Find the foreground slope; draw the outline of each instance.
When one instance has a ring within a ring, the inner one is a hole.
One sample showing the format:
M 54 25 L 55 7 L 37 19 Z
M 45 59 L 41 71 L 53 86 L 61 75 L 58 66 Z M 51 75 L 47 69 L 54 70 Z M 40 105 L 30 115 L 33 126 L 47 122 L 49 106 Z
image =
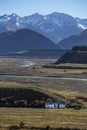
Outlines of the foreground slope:
M 4 53 L 14 52 L 19 51 L 31 49 L 47 49 L 51 50 L 49 49 L 55 50 L 53 49 L 57 49 L 61 48 L 56 45 L 51 41 L 40 34 L 30 30 L 26 29 L 22 29 L 15 32 L 11 32 L 5 33 L 0 34 L 0 52 L 1 54 Z

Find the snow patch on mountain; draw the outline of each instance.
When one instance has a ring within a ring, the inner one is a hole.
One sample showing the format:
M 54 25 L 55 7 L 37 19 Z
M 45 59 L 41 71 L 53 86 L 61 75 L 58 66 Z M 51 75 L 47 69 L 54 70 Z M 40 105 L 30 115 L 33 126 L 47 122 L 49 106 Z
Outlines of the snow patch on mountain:
M 78 26 L 79 27 L 85 30 L 86 29 L 87 29 L 87 27 L 84 26 L 83 24 L 79 23 Z
M 16 24 L 18 28 L 19 26 L 19 22 L 17 20 Z

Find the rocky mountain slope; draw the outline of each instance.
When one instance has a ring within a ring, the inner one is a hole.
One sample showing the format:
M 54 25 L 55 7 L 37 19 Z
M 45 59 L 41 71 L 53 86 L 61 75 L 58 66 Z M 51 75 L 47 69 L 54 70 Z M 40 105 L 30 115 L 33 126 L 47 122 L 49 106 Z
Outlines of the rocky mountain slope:
M 2 16 L 0 16 L 0 33 L 8 31 L 14 31 L 19 29 L 23 29 L 25 28 L 33 30 L 42 34 L 54 42 L 57 43 L 63 39 L 64 38 L 66 38 L 72 35 L 78 34 L 87 28 L 87 19 L 83 19 L 75 18 L 67 14 L 55 12 L 47 15 L 41 15 L 37 13 L 30 16 L 27 16 L 21 17 L 15 14 L 7 15 L 6 14 Z

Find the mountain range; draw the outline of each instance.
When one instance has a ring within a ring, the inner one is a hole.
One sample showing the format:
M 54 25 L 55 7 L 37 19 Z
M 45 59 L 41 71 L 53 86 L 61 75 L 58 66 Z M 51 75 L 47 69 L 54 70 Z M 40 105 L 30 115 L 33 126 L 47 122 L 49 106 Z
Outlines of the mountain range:
M 43 35 L 51 40 L 55 43 L 57 43 L 64 39 L 65 38 L 67 38 L 71 36 L 71 35 L 75 35 L 80 33 L 86 29 L 87 27 L 87 19 L 85 19 L 75 18 L 67 14 L 55 12 L 47 15 L 41 15 L 37 13 L 32 15 L 28 16 L 21 17 L 16 14 L 6 15 L 7 14 L 0 16 L 0 33 L 11 31 L 15 31 L 21 29 L 26 29 L 24 28 L 29 29 L 35 31 Z

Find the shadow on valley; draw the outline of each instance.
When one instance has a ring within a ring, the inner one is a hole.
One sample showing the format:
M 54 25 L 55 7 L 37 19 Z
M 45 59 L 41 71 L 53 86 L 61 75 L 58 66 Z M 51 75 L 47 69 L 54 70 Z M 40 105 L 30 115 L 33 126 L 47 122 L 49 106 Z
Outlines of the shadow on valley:
M 32 89 L 15 88 L 0 88 L 0 107 L 16 108 L 46 108 L 46 102 L 51 103 L 50 105 L 52 105 L 56 103 L 57 102 L 65 102 L 65 106 L 64 109 L 65 107 L 68 108 L 81 109 L 83 107 L 82 102 L 81 104 L 78 100 L 80 99 L 86 101 L 87 101 L 87 98 L 82 98 L 81 96 L 79 97 L 80 96 L 76 97 L 75 101 L 74 99 L 73 99 L 66 100 L 66 98 L 60 95 L 56 95 L 59 97 L 56 98 L 53 96 L 49 94 L 48 95 L 45 93 Z
M 50 98 L 49 96 L 41 92 L 35 90 L 29 89 L 13 88 L 0 88 L 0 107 L 29 107 L 38 108 L 42 108 L 44 107 L 44 103 Z M 52 101 L 52 98 L 51 99 Z

